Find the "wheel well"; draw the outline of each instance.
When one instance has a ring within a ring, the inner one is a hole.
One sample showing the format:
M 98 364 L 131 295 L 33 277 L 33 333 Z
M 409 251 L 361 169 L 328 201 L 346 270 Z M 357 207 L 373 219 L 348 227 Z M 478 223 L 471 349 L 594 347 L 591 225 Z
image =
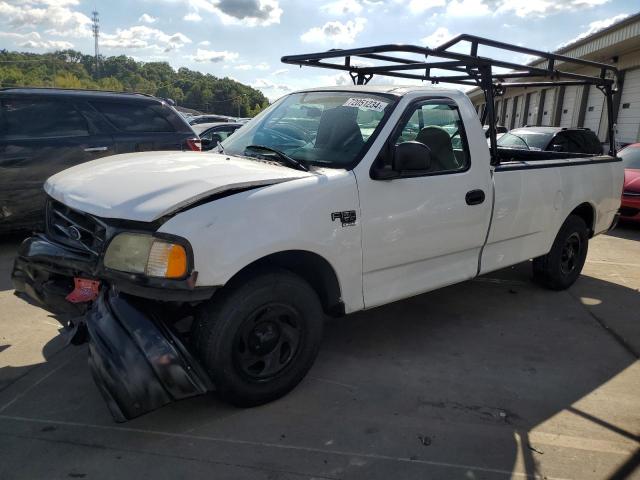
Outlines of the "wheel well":
M 227 284 L 234 282 L 240 277 L 249 275 L 258 270 L 273 268 L 282 268 L 290 271 L 298 275 L 308 282 L 318 295 L 322 304 L 324 312 L 332 316 L 339 316 L 344 315 L 344 305 L 342 301 L 340 287 L 336 273 L 328 261 L 319 255 L 308 251 L 298 250 L 292 250 L 271 254 L 250 264 L 233 276 Z
M 578 216 L 584 220 L 588 228 L 589 232 L 589 237 L 593 236 L 595 215 L 593 207 L 588 203 L 583 203 L 574 209 L 570 214 Z

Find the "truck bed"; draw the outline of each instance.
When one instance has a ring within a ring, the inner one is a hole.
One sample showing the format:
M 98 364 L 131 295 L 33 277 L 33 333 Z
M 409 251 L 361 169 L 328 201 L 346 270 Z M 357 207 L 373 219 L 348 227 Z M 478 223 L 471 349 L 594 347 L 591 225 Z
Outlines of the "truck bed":
M 492 163 L 497 164 L 532 162 L 550 160 L 568 160 L 581 159 L 589 161 L 615 161 L 616 159 L 608 155 L 604 155 L 577 153 L 560 152 L 550 151 L 524 150 L 519 149 L 503 148 L 498 147 L 498 162 L 494 157 Z

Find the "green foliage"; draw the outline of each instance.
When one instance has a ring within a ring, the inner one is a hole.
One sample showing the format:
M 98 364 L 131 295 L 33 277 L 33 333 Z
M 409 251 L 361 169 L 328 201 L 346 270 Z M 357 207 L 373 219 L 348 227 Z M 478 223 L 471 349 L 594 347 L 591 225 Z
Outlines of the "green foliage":
M 254 116 L 268 105 L 268 99 L 259 91 L 229 78 L 221 78 L 180 67 L 177 72 L 167 62 L 139 62 L 127 56 L 100 57 L 100 73 L 96 76 L 95 57 L 71 50 L 42 54 L 15 52 L 0 49 L 0 87 L 17 86 L 35 86 L 141 92 L 172 99 L 179 105 L 205 112 L 245 117 Z

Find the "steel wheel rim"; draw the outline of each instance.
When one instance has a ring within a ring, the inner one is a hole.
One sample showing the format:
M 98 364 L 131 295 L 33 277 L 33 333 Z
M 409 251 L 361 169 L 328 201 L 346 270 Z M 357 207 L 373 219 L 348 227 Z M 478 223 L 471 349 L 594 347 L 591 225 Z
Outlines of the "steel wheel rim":
M 582 243 L 581 239 L 578 233 L 574 232 L 566 240 L 561 252 L 560 262 L 561 272 L 566 275 L 572 273 L 577 267 L 579 260 L 581 251 Z
M 293 362 L 298 353 L 303 331 L 303 325 L 300 313 L 291 306 L 277 303 L 271 303 L 259 307 L 243 321 L 236 335 L 233 347 L 233 357 L 234 363 L 240 374 L 253 381 L 267 381 L 283 373 Z

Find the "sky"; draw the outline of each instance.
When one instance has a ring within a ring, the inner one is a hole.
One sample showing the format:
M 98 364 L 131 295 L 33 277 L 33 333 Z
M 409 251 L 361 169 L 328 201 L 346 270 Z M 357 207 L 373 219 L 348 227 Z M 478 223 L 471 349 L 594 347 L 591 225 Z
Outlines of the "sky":
M 547 51 L 552 51 L 639 11 L 638 0 L 240 0 L 0 0 L 0 49 L 39 52 L 71 48 L 93 55 L 93 42 L 90 17 L 94 9 L 99 12 L 101 53 L 108 56 L 125 54 L 141 61 L 166 61 L 175 68 L 185 67 L 221 77 L 229 77 L 259 89 L 272 100 L 290 91 L 307 87 L 345 84 L 350 81 L 345 74 L 324 70 L 283 65 L 279 59 L 283 55 L 389 43 L 402 43 L 435 46 L 460 33 L 469 33 Z M 531 60 L 525 54 L 502 55 L 505 60 L 523 62 Z

